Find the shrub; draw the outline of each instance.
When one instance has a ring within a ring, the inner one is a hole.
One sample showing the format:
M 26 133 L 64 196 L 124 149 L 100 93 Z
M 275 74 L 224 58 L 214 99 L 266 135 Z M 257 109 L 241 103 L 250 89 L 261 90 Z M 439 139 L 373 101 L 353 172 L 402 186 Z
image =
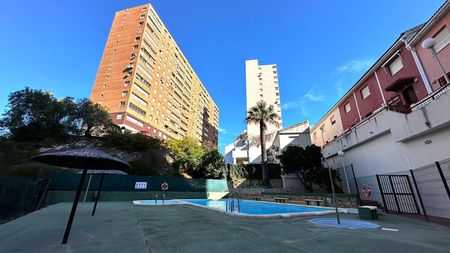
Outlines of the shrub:
M 107 135 L 104 136 L 104 141 L 105 145 L 114 148 L 119 148 L 125 150 L 135 152 L 133 151 L 138 151 L 142 152 L 147 150 L 151 148 L 161 148 L 161 141 L 155 138 L 145 135 L 138 133 L 133 134 L 128 131 L 123 132 L 125 133 L 114 131 L 109 131 Z
M 228 172 L 227 178 L 230 180 L 234 180 L 233 181 L 238 179 L 245 178 L 248 176 L 248 173 L 243 165 L 230 164 L 227 166 Z
M 125 172 L 130 175 L 151 176 L 155 176 L 159 175 L 159 174 L 152 161 L 147 159 L 137 159 L 130 162 L 129 163 L 132 167 L 131 169 L 123 170 Z

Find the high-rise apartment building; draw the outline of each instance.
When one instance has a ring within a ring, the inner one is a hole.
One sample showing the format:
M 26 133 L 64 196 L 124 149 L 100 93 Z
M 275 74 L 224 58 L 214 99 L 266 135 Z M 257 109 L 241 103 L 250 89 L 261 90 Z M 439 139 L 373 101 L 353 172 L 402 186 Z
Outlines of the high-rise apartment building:
M 268 105 L 273 105 L 276 113 L 280 116 L 279 121 L 280 125 L 276 126 L 272 124 L 268 124 L 267 129 L 267 134 L 278 130 L 282 128 L 280 96 L 278 80 L 278 73 L 276 64 L 263 65 L 259 65 L 257 60 L 248 60 L 245 62 L 246 66 L 246 93 L 247 111 L 252 107 L 256 105 L 258 101 L 264 100 Z M 258 124 L 247 124 L 247 133 L 249 137 L 255 136 L 259 136 L 260 132 Z
M 185 136 L 193 137 L 203 144 L 217 145 L 218 136 L 219 112 L 218 108 L 163 23 L 150 4 L 136 7 L 116 12 L 94 84 L 90 100 L 101 104 L 110 110 L 113 120 L 117 124 L 134 132 L 139 132 L 163 139 L 171 138 L 179 139 Z
M 280 97 L 278 78 L 278 72 L 276 64 L 263 65 L 259 65 L 257 60 L 248 60 L 245 62 L 246 74 L 246 111 L 255 106 L 260 101 L 265 101 L 268 106 L 272 105 L 274 107 L 274 111 L 279 115 L 279 125 L 267 124 L 266 148 L 268 149 L 273 146 L 275 138 L 282 128 Z M 247 130 L 238 136 L 235 142 L 225 146 L 225 155 L 226 163 L 240 164 L 241 163 L 261 163 L 260 134 L 259 124 L 255 124 L 247 124 Z

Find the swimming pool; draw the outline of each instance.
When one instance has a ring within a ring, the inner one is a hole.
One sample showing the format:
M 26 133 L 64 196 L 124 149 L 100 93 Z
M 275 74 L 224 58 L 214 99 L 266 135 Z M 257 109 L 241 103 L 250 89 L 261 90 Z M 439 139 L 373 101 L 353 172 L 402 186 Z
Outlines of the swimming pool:
M 237 199 L 223 199 L 219 200 L 199 199 L 179 199 L 175 200 L 170 200 L 170 204 L 187 204 L 210 209 L 226 213 L 232 215 L 258 217 L 290 217 L 312 215 L 321 215 L 334 213 L 334 209 L 325 207 L 315 207 L 280 203 L 276 203 L 260 201 Z M 141 200 L 139 201 L 133 201 L 134 204 L 141 205 L 155 205 L 155 202 L 151 200 Z

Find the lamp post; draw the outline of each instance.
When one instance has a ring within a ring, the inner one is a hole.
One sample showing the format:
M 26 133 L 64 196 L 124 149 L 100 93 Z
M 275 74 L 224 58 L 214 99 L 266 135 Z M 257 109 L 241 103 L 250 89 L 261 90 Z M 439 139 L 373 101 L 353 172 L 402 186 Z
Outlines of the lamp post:
M 335 192 L 333 179 L 332 175 L 331 168 L 327 162 L 326 162 L 325 158 L 322 157 L 321 160 L 322 160 L 322 164 L 325 165 L 325 163 L 327 164 L 330 180 L 331 187 L 332 193 L 332 198 L 335 208 L 337 223 L 340 224 L 340 220 L 338 208 L 335 196 Z
M 430 49 L 432 53 L 434 58 L 435 58 L 437 63 L 439 67 L 442 72 L 447 84 L 450 84 L 450 79 L 446 72 L 445 71 L 440 61 L 434 48 L 434 47 L 436 44 L 437 43 L 435 38 L 426 38 L 422 43 L 422 47 L 425 49 Z
M 338 151 L 338 155 L 340 158 L 342 165 L 342 166 L 344 173 L 346 183 L 348 192 L 349 195 L 351 193 L 349 185 L 349 183 L 345 167 L 343 157 L 345 155 L 343 151 L 341 150 L 342 151 Z

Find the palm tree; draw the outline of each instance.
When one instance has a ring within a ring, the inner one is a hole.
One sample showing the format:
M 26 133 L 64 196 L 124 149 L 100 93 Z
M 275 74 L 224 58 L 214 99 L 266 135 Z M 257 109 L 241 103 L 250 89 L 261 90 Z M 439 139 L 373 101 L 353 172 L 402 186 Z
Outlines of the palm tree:
M 278 121 L 280 119 L 279 114 L 275 113 L 273 105 L 267 106 L 266 102 L 261 100 L 253 107 L 251 107 L 247 113 L 246 122 L 248 123 L 259 124 L 260 130 L 261 157 L 262 173 L 262 181 L 263 186 L 270 186 L 270 182 L 268 177 L 267 158 L 266 148 L 265 141 L 265 132 L 267 129 L 267 124 L 273 124 L 277 126 L 280 125 Z

